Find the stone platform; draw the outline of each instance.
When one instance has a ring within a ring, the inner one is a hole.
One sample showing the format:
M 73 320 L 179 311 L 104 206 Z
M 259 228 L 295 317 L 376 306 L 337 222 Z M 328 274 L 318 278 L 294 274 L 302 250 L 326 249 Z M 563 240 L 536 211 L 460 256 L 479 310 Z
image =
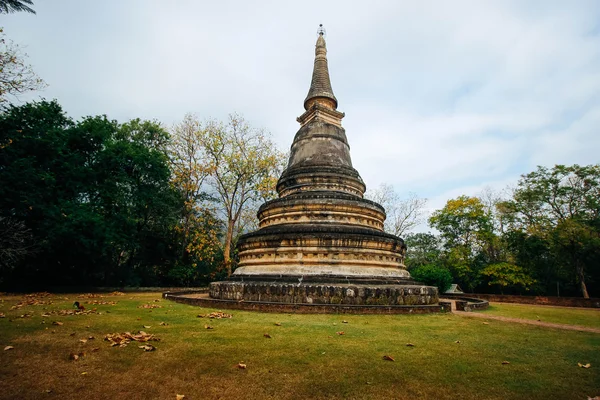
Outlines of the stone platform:
M 199 293 L 196 291 L 182 291 L 180 292 L 167 292 L 162 294 L 164 299 L 190 305 L 220 309 L 233 309 L 264 312 L 278 312 L 308 314 L 424 314 L 444 312 L 451 312 L 450 303 L 439 302 L 439 304 L 421 305 L 360 305 L 338 304 L 303 304 L 299 303 L 293 304 L 262 301 L 251 301 L 223 300 L 210 298 L 208 293 Z
M 210 297 L 214 299 L 227 300 L 295 304 L 336 305 L 377 305 L 400 306 L 429 305 L 438 303 L 438 292 L 436 287 L 427 286 L 409 283 L 405 284 L 380 284 L 307 282 L 240 281 L 225 281 L 210 283 Z

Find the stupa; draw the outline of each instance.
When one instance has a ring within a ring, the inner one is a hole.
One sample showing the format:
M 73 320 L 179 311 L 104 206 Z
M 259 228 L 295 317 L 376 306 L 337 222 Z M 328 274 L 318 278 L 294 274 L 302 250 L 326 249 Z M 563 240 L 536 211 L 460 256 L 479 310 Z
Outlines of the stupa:
M 279 197 L 262 205 L 258 212 L 259 230 L 243 235 L 238 242 L 239 266 L 228 281 L 210 283 L 210 297 L 214 299 L 300 304 L 392 305 L 396 306 L 438 304 L 437 288 L 423 285 L 412 280 L 402 261 L 407 247 L 401 238 L 384 232 L 385 211 L 382 206 L 363 197 L 366 187 L 358 172 L 353 168 L 346 133 L 340 122 L 345 114 L 337 110 L 338 102 L 332 90 L 328 68 L 327 53 L 324 31 L 320 28 L 316 45 L 313 74 L 309 91 L 304 103 L 305 112 L 296 119 L 301 125 L 293 140 L 287 167 L 279 179 L 276 187 Z

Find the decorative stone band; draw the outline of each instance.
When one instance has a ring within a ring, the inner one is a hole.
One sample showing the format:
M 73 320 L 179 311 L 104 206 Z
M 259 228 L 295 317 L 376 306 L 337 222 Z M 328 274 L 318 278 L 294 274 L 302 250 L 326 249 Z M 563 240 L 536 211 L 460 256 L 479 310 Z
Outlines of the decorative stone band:
M 292 194 L 310 191 L 329 191 L 346 193 L 363 198 L 362 197 L 366 188 L 359 175 L 353 168 L 347 167 L 342 167 L 320 166 L 316 165 L 291 168 L 286 169 L 278 181 L 276 188 L 281 198 Z
M 262 206 L 258 212 L 259 228 L 282 224 L 305 224 L 316 223 L 325 224 L 329 223 L 367 227 L 382 230 L 385 218 L 385 214 L 382 207 L 372 202 L 353 196 L 337 196 L 331 192 L 327 195 L 310 196 L 313 192 L 307 192 L 302 196 L 294 195 L 274 200 Z
M 226 281 L 224 282 L 213 282 L 210 286 L 210 297 L 217 299 L 243 301 L 255 301 L 294 304 L 337 304 L 360 305 L 419 305 L 438 304 L 438 292 L 436 287 L 417 285 L 380 285 L 346 284 L 295 283 L 279 282 L 254 282 Z
M 333 124 L 341 128 L 341 119 L 344 119 L 345 114 L 334 109 L 333 108 L 332 100 L 327 98 L 316 98 L 307 111 L 297 118 L 297 121 L 303 126 L 316 119 L 320 119 L 324 122 Z

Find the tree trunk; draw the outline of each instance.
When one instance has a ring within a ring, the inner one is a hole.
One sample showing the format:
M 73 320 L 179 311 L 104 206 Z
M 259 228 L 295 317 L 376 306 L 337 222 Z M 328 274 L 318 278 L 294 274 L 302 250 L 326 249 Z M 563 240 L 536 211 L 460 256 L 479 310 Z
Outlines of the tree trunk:
M 227 226 L 227 230 L 223 252 L 224 260 L 224 264 L 226 268 L 228 278 L 232 275 L 231 255 L 231 247 L 233 236 L 233 234 L 235 223 L 236 222 L 230 219 Z
M 583 267 L 581 266 L 579 262 L 577 262 L 576 269 L 581 291 L 583 298 L 588 299 L 589 299 L 589 296 L 585 282 L 585 278 L 584 271 Z

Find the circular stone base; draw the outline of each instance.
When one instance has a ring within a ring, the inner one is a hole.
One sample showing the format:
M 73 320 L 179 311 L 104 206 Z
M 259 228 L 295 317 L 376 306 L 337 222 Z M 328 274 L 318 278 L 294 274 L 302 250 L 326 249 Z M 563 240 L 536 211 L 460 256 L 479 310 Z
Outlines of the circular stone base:
M 294 304 L 343 305 L 432 305 L 438 303 L 438 291 L 436 287 L 420 285 L 378 285 L 343 283 L 309 283 L 273 282 L 253 281 L 249 282 L 231 281 L 224 281 L 210 283 L 210 297 L 214 299 L 226 300 Z

